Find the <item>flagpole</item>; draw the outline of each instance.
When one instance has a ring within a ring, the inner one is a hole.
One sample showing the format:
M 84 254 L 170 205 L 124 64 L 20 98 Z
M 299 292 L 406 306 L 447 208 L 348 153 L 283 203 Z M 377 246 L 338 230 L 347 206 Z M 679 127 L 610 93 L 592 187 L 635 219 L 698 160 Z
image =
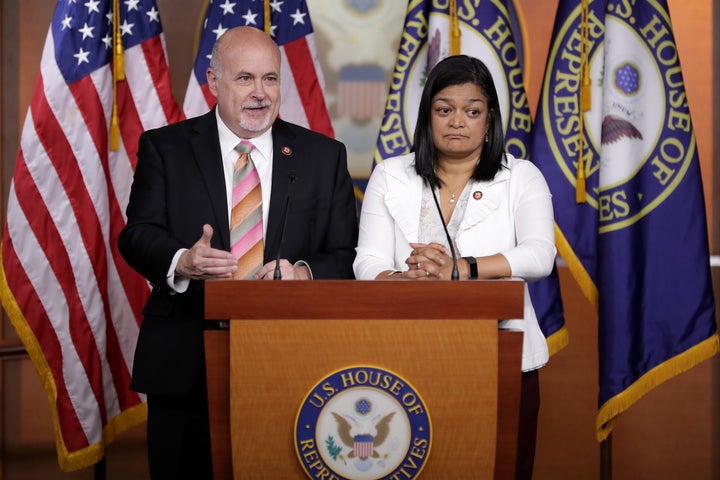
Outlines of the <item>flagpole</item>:
M 600 466 L 600 480 L 611 480 L 612 476 L 612 432 L 600 443 L 600 457 L 601 461 Z
M 104 455 L 94 466 L 94 480 L 106 480 L 106 458 Z
M 581 0 L 581 19 L 580 23 L 581 37 L 581 64 L 580 81 L 581 87 L 579 93 L 580 99 L 578 165 L 576 175 L 576 203 L 586 203 L 586 184 L 585 165 L 583 156 L 584 144 L 584 112 L 589 111 L 592 105 L 591 100 L 591 86 L 589 70 L 590 57 L 589 34 L 589 0 Z M 600 443 L 600 480 L 612 480 L 612 433 L 609 433 L 605 439 Z

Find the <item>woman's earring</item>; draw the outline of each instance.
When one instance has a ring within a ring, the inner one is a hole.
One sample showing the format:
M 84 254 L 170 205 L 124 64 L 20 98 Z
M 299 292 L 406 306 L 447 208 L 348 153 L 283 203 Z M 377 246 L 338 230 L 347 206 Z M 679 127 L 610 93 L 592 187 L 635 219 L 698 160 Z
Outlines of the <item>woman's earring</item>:
M 489 139 L 489 135 L 486 131 L 486 134 L 484 140 L 485 143 L 488 143 Z

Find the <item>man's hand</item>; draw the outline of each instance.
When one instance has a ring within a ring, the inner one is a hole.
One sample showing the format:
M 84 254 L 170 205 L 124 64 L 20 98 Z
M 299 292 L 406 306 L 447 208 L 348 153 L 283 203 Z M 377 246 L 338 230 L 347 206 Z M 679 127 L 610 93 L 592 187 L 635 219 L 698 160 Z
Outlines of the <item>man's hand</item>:
M 182 253 L 178 261 L 175 271 L 177 275 L 194 279 L 230 279 L 233 272 L 237 270 L 237 261 L 230 252 L 213 248 L 211 246 L 211 239 L 214 232 L 210 225 L 204 224 L 201 238 L 188 250 Z

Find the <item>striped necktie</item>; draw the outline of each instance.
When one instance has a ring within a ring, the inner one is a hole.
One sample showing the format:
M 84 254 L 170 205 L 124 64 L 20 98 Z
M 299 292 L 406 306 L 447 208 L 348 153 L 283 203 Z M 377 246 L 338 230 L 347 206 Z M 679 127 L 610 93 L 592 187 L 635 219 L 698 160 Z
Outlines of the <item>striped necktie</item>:
M 240 154 L 234 168 L 233 182 L 230 237 L 231 243 L 231 252 L 238 260 L 238 270 L 233 274 L 233 279 L 253 279 L 254 274 L 262 267 L 263 259 L 263 227 L 261 187 L 258 174 L 250 155 L 253 145 L 247 141 L 243 141 L 234 148 Z

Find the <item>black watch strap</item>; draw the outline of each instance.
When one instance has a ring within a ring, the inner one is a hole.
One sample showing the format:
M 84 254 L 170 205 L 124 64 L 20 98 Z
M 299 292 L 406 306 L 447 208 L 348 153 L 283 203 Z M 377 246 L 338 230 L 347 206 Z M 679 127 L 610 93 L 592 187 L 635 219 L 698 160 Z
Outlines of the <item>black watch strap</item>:
M 471 256 L 467 256 L 469 257 L 463 257 L 463 260 L 464 259 L 468 262 L 470 271 L 469 278 L 470 279 L 477 279 L 478 277 L 478 271 L 476 258 Z

